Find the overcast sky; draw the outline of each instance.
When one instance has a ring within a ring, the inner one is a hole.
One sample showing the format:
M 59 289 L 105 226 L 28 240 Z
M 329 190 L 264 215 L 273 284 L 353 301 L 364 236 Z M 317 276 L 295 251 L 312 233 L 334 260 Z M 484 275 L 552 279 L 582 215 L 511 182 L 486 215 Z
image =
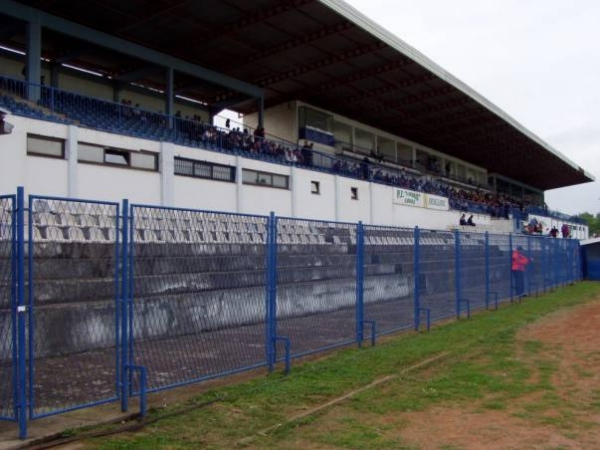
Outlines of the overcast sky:
M 600 0 L 590 0 L 345 0 L 357 9 L 421 52 L 492 102 L 570 159 L 600 180 Z M 546 201 L 551 208 L 572 214 L 587 211 L 595 214 L 600 211 L 600 181 L 546 192 Z

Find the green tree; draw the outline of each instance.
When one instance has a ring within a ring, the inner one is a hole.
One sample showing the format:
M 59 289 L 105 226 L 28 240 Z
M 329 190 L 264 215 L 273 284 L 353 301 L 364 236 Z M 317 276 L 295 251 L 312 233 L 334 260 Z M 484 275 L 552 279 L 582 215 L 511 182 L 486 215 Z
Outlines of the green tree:
M 579 218 L 583 219 L 589 228 L 589 232 L 590 236 L 591 236 L 597 233 L 600 234 L 600 213 L 597 213 L 595 216 L 587 212 L 579 214 Z

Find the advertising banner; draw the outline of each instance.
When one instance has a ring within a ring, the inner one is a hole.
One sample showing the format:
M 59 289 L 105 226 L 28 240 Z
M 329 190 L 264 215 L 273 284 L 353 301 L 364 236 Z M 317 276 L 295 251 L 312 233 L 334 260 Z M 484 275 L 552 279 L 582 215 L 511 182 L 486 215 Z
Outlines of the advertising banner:
M 393 202 L 397 204 L 409 206 L 421 207 L 425 207 L 425 193 L 417 192 L 401 188 L 396 188 L 394 191 L 394 197 Z
M 430 209 L 441 210 L 445 211 L 449 210 L 449 202 L 448 198 L 424 193 L 401 188 L 395 188 L 394 191 L 393 203 L 406 206 L 410 206 Z

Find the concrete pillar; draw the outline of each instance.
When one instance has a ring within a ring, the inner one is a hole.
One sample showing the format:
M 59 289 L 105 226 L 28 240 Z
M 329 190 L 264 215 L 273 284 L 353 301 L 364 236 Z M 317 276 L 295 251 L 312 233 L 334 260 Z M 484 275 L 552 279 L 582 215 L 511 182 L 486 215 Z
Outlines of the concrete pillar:
M 159 157 L 160 161 L 161 191 L 161 206 L 174 206 L 174 143 L 161 142 L 160 153 Z
M 375 225 L 375 199 L 374 184 L 371 182 L 369 182 L 369 201 L 370 219 L 369 224 L 373 225 L 374 223 Z
M 40 89 L 39 87 L 41 75 L 41 45 L 42 33 L 40 20 L 38 19 L 27 23 L 26 30 L 27 38 L 26 73 L 26 81 L 35 85 L 34 87 L 30 85 L 27 94 L 28 100 L 36 102 L 40 99 Z
M 341 221 L 341 201 L 342 197 L 341 186 L 340 187 L 341 181 L 341 177 L 338 175 L 334 175 L 335 197 L 334 195 L 335 207 L 335 221 Z
M 291 173 L 291 185 L 292 203 L 291 207 L 292 217 L 296 218 L 300 215 L 298 209 L 300 194 L 301 196 L 300 187 L 296 181 L 299 180 L 298 173 L 298 168 L 292 166 Z
M 74 198 L 78 198 L 78 127 L 73 125 L 69 125 L 67 131 L 67 138 L 65 144 L 65 156 L 67 160 L 68 179 L 67 183 L 68 197 Z

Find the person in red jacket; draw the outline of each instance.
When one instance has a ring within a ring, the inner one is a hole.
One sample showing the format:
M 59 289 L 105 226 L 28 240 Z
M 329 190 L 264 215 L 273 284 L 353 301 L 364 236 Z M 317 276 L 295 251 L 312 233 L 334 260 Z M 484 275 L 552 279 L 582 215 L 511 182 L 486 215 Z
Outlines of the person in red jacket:
M 516 293 L 517 297 L 524 296 L 524 273 L 528 264 L 532 261 L 528 257 L 523 254 L 523 248 L 519 246 L 512 252 L 512 259 L 511 270 L 513 275 L 515 286 Z

